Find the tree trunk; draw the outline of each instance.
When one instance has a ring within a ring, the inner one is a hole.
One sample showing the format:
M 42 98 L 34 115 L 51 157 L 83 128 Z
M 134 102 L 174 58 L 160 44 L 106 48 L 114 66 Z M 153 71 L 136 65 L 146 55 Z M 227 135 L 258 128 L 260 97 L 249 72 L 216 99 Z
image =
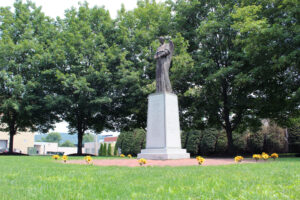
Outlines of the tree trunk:
M 228 85 L 225 79 L 223 82 L 222 89 L 223 103 L 224 107 L 223 110 L 223 119 L 225 122 L 224 128 L 226 132 L 227 138 L 227 152 L 229 155 L 233 155 L 234 151 L 232 135 L 232 131 L 233 131 L 231 122 L 230 121 L 230 102 L 228 102 L 228 96 L 227 92 L 228 88 Z
M 82 130 L 78 130 L 78 144 L 77 148 L 78 146 L 77 150 L 77 154 L 82 154 L 82 146 L 83 136 L 84 132 Z
M 233 142 L 232 135 L 232 131 L 231 129 L 226 127 L 225 131 L 226 129 L 227 141 L 227 152 L 229 155 L 233 155 L 234 153 Z
M 9 153 L 13 153 L 13 149 L 14 135 L 16 134 L 17 128 L 15 124 L 16 124 L 16 117 L 13 113 L 11 116 L 11 119 L 8 125 L 9 127 L 9 133 L 10 137 L 9 142 Z
M 184 147 L 181 148 L 186 148 L 188 140 L 189 134 L 191 132 L 186 132 L 186 136 L 184 144 Z
M 77 150 L 77 154 L 80 155 L 82 154 L 82 146 L 83 136 L 85 131 L 83 127 L 84 127 L 83 124 L 83 120 L 82 113 L 79 111 L 77 115 L 77 125 L 78 141 Z
M 16 132 L 16 131 L 11 129 L 9 133 L 10 136 L 9 141 L 9 153 L 13 153 L 13 148 L 14 136 Z

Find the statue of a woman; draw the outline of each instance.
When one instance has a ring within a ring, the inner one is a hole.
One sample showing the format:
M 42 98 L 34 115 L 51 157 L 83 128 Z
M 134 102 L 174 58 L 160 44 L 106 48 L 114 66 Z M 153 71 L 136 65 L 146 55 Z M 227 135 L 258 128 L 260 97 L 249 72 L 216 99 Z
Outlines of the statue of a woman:
M 174 46 L 173 42 L 169 39 L 169 43 L 164 43 L 165 39 L 164 37 L 160 37 L 159 40 L 161 44 L 158 48 L 154 57 L 157 61 L 156 68 L 156 92 L 167 92 L 172 93 L 172 89 L 169 77 L 169 70 L 171 62 L 172 55 L 174 50 Z

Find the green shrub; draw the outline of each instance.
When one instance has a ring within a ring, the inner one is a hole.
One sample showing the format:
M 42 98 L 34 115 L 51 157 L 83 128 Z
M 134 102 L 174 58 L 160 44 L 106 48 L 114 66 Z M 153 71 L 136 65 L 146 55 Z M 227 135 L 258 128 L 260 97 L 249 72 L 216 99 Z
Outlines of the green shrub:
M 212 154 L 215 152 L 215 149 L 217 141 L 217 136 L 219 133 L 220 132 L 215 129 L 206 129 L 202 131 L 202 135 L 203 135 L 200 145 L 201 154 L 203 155 L 207 155 Z
M 262 132 L 260 131 L 258 131 L 253 133 L 251 132 L 248 133 L 247 144 L 247 150 L 249 153 L 256 154 L 261 154 L 259 153 L 263 152 L 264 138 L 264 136 Z
M 118 156 L 118 148 L 116 144 L 115 143 L 113 155 L 116 156 Z
M 294 153 L 300 153 L 300 126 L 295 126 L 288 129 L 288 138 L 289 148 L 289 152 Z
M 116 148 L 120 147 L 122 154 L 126 155 L 130 154 L 133 156 L 137 156 L 137 154 L 141 152 L 141 149 L 145 148 L 146 137 L 146 133 L 144 129 L 135 129 L 131 131 L 125 131 L 121 132 L 119 136 L 116 144 Z
M 247 132 L 244 132 L 240 133 L 236 131 L 235 131 L 232 133 L 233 141 L 234 150 L 236 154 L 241 154 L 246 152 L 247 146 Z
M 215 148 L 215 154 L 219 154 L 220 155 L 225 153 L 227 149 L 227 139 L 226 132 L 224 131 L 219 131 L 217 135 L 216 134 L 217 138 Z
M 199 154 L 199 147 L 202 135 L 202 132 L 197 130 L 192 130 L 188 132 L 186 132 L 185 141 L 186 139 L 185 144 L 187 146 L 183 147 L 186 148 L 189 153 L 193 156 L 195 156 Z
M 264 136 L 264 140 L 263 151 L 265 152 L 272 153 L 274 152 L 279 153 L 283 153 L 288 151 L 288 144 L 285 132 L 285 130 L 274 123 L 270 122 L 272 123 L 269 123 L 269 126 L 264 126 L 261 131 Z
M 270 125 L 264 125 L 260 131 L 255 131 L 255 132 L 239 130 L 233 132 L 233 142 L 235 153 L 260 153 L 264 151 L 268 153 L 278 152 L 280 153 L 287 152 L 287 139 L 285 135 L 285 130 L 279 127 L 275 123 L 270 123 Z M 199 155 L 209 155 L 216 154 L 221 155 L 226 153 L 227 147 L 227 136 L 225 130 L 217 130 L 212 128 L 208 128 L 200 131 L 196 130 L 185 131 L 181 133 L 181 138 L 182 148 L 185 148 L 192 156 Z M 300 139 L 300 127 L 295 137 L 291 139 L 294 143 L 293 149 L 300 150 L 300 142 L 296 139 Z M 242 131 L 242 133 L 238 132 Z
M 275 152 L 280 153 L 287 152 L 288 148 L 287 138 L 286 137 L 285 130 L 274 123 L 273 122 L 265 121 L 268 123 L 264 123 L 264 125 L 260 128 L 262 129 L 255 132 L 247 131 L 243 132 L 245 133 L 240 134 L 236 132 L 234 134 L 234 145 L 237 152 L 242 153 L 251 153 L 251 154 L 264 152 L 268 153 L 272 153 Z
M 104 143 L 104 154 L 103 152 L 104 156 L 106 156 L 108 155 L 108 144 L 106 143 Z
M 186 131 L 182 132 L 181 137 L 182 141 L 182 147 L 187 149 L 187 153 L 188 152 L 193 156 L 199 155 L 218 154 L 222 153 L 226 150 L 227 144 L 226 136 L 224 132 L 211 128 L 207 128 L 209 129 L 201 130 L 194 130 Z
M 107 153 L 108 156 L 111 156 L 112 155 L 111 148 L 111 144 L 109 142 Z
M 103 151 L 103 143 L 101 143 L 98 154 L 100 156 L 104 156 L 102 155 Z

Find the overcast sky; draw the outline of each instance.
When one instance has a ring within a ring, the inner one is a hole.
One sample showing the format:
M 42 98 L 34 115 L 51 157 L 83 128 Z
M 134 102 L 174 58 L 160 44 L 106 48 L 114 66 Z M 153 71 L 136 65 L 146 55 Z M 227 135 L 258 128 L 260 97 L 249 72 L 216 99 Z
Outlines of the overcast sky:
M 84 2 L 84 0 L 83 1 L 73 0 L 31 0 L 38 6 L 42 6 L 42 11 L 47 15 L 53 18 L 60 17 L 64 17 L 64 11 L 72 7 L 78 7 L 78 2 Z M 135 8 L 137 0 L 87 0 L 87 3 L 88 1 L 90 7 L 98 6 L 100 7 L 104 6 L 109 12 L 113 19 L 117 16 L 117 12 L 121 7 L 122 2 L 125 6 L 126 11 L 127 10 L 131 10 Z M 13 7 L 14 0 L 0 0 L 0 7 L 7 6 Z M 23 3 L 27 1 L 23 0 Z

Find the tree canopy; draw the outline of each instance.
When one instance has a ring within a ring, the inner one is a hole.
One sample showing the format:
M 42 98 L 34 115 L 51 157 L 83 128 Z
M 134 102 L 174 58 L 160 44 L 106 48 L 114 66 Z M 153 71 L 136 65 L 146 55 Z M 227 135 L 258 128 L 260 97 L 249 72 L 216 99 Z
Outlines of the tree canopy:
M 49 53 L 47 49 L 51 44 L 55 30 L 52 20 L 41 12 L 41 8 L 37 8 L 33 3 L 29 2 L 23 4 L 22 1 L 16 1 L 14 5 L 14 13 L 8 8 L 0 8 L 0 100 L 0 119 L 3 129 L 9 132 L 10 137 L 9 148 L 9 152 L 13 152 L 13 137 L 19 131 L 31 130 L 34 131 L 38 130 L 44 132 L 51 128 L 57 117 L 54 113 L 51 106 L 52 102 L 49 101 L 49 94 L 43 84 L 45 80 L 42 72 L 51 66 L 47 62 Z
M 300 89 L 300 70 L 299 3 L 292 0 L 262 0 L 244 1 L 216 0 L 212 1 L 184 0 L 157 2 L 153 0 L 139 0 L 135 9 L 127 12 L 123 5 L 114 20 L 105 8 L 89 7 L 88 3 L 82 3 L 79 7 L 66 10 L 64 18 L 51 19 L 43 14 L 31 1 L 24 3 L 18 0 L 14 5 L 13 11 L 8 8 L 0 8 L 0 119 L 4 129 L 10 133 L 10 152 L 13 148 L 13 136 L 20 130 L 30 129 L 46 132 L 57 120 L 69 122 L 69 133 L 78 135 L 78 154 L 81 154 L 82 145 L 86 132 L 91 131 L 98 133 L 105 129 L 118 130 L 128 133 L 137 128 L 146 128 L 147 112 L 147 96 L 155 91 L 155 62 L 153 58 L 159 43 L 156 39 L 160 36 L 170 36 L 175 46 L 170 72 L 170 77 L 174 92 L 179 98 L 181 129 L 186 130 L 204 129 L 215 130 L 213 136 L 217 138 L 216 133 L 226 131 L 228 152 L 233 152 L 233 133 L 242 133 L 248 130 L 258 130 L 261 125 L 261 119 L 269 118 L 284 126 L 289 127 L 299 119 Z M 199 138 L 200 132 L 195 131 L 192 137 Z
M 107 55 L 110 49 L 109 38 L 109 34 L 112 30 L 112 23 L 108 12 L 102 8 L 95 7 L 90 9 L 86 2 L 77 10 L 73 8 L 67 11 L 64 19 L 58 19 L 59 27 L 61 31 L 57 39 L 60 45 L 56 46 L 62 50 L 57 64 L 58 67 L 54 68 L 56 81 L 59 83 L 60 87 L 57 91 L 57 95 L 62 99 L 61 103 L 63 106 L 59 113 L 60 118 L 69 123 L 69 128 L 71 134 L 76 133 L 78 136 L 78 154 L 81 154 L 83 137 L 86 130 L 93 130 L 100 133 L 105 127 L 109 127 L 108 119 L 109 115 L 109 107 L 111 100 L 111 73 L 108 67 Z

